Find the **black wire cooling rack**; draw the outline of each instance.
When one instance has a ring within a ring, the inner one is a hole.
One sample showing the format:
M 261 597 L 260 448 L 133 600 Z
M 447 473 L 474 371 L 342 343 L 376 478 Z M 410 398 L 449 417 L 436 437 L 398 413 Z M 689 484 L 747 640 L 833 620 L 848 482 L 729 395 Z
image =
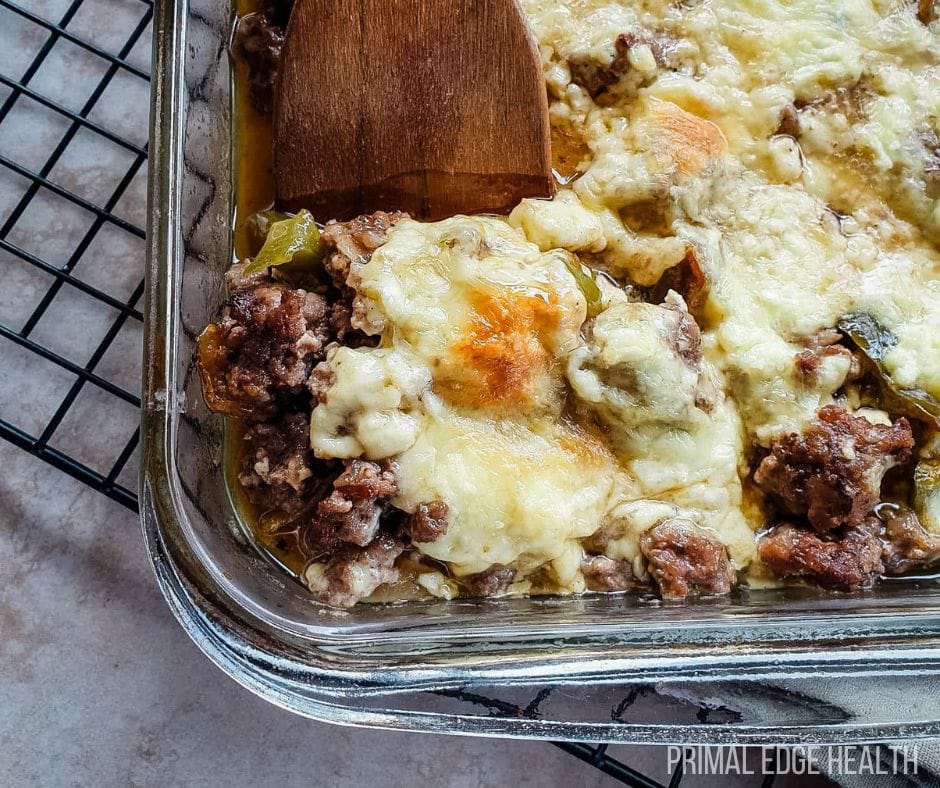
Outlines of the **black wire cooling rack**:
M 139 304 L 143 291 L 143 220 L 124 217 L 118 209 L 131 184 L 144 172 L 147 157 L 146 128 L 139 143 L 110 123 L 96 119 L 96 110 L 106 104 L 109 86 L 118 78 L 150 83 L 149 69 L 130 56 L 149 42 L 153 0 L 120 0 L 129 33 L 115 50 L 103 45 L 93 36 L 70 30 L 85 6 L 100 5 L 115 0 L 68 0 L 23 4 L 0 0 L 0 25 L 17 24 L 38 44 L 17 74 L 0 72 L 0 131 L 24 105 L 52 114 L 65 130 L 40 163 L 26 162 L 0 146 L 0 174 L 8 176 L 1 182 L 11 209 L 0 217 L 0 266 L 25 266 L 41 273 L 45 289 L 34 307 L 15 322 L 0 319 L 0 344 L 16 345 L 18 357 L 49 371 L 34 378 L 48 381 L 55 404 L 47 417 L 24 427 L 15 402 L 0 402 L 0 436 L 135 512 L 137 508 L 134 473 L 129 473 L 138 447 L 139 431 L 135 426 L 120 440 L 114 441 L 115 455 L 104 468 L 82 458 L 78 452 L 57 446 L 55 436 L 88 386 L 95 389 L 95 407 L 106 413 L 114 406 L 140 408 L 138 389 L 99 373 L 99 365 L 128 324 L 143 323 Z M 108 194 L 91 197 L 56 181 L 56 167 L 81 133 L 122 149 L 125 155 L 123 170 Z M 86 361 L 77 360 L 36 333 L 44 318 L 55 320 L 60 297 L 72 289 L 109 310 L 102 337 L 93 344 Z M 36 201 L 51 197 L 64 206 L 64 212 L 86 218 L 69 249 L 57 259 L 23 242 L 17 228 Z M 113 249 L 116 235 L 139 242 L 141 254 L 125 261 L 137 283 L 121 298 L 105 284 L 76 270 L 105 232 Z M 61 97 L 70 91 L 67 83 L 49 91 L 38 74 L 63 46 L 98 60 L 101 69 L 88 96 L 72 105 Z M 556 746 L 624 784 L 638 788 L 665 788 L 665 785 L 624 764 L 608 753 L 608 745 L 555 742 Z M 678 786 L 683 779 L 681 763 L 672 774 L 668 787 Z M 56 19 L 37 12 L 38 8 L 63 10 Z M 773 774 L 762 777 L 761 788 L 768 788 L 775 778 Z M 17 374 L 10 361 L 3 361 L 7 375 Z
M 127 60 L 130 53 L 148 37 L 153 9 L 151 0 L 134 0 L 141 12 L 124 43 L 115 54 L 68 29 L 88 0 L 71 0 L 57 20 L 48 19 L 19 4 L 0 0 L 0 11 L 7 19 L 0 24 L 23 26 L 24 34 L 42 32 L 46 36 L 20 75 L 0 73 L 0 87 L 6 95 L 0 105 L 0 130 L 19 108 L 52 112 L 66 129 L 38 167 L 13 158 L 0 148 L 0 165 L 15 177 L 3 180 L 7 198 L 13 196 L 12 206 L 0 225 L 0 252 L 7 253 L 3 266 L 25 265 L 47 274 L 48 286 L 34 307 L 17 326 L 0 323 L 0 338 L 67 374 L 49 375 L 64 393 L 44 425 L 22 426 L 5 407 L 0 424 L 0 436 L 135 511 L 138 501 L 132 485 L 118 480 L 138 446 L 139 432 L 136 428 L 128 435 L 108 468 L 95 468 L 54 444 L 55 434 L 86 387 L 95 387 L 100 394 L 139 409 L 139 393 L 96 373 L 98 365 L 128 321 L 143 321 L 138 305 L 144 289 L 142 258 L 125 262 L 137 268 L 138 282 L 128 298 L 119 298 L 74 272 L 77 266 L 90 251 L 103 229 L 136 238 L 143 247 L 144 227 L 115 213 L 115 208 L 147 161 L 146 143 L 138 144 L 92 119 L 94 111 L 118 74 L 148 83 L 149 71 Z M 51 175 L 81 131 L 126 151 L 131 159 L 110 194 L 96 201 L 59 184 Z M 44 317 L 52 317 L 61 294 L 71 288 L 109 308 L 110 323 L 84 363 L 34 336 Z M 74 244 L 61 261 L 52 260 L 17 237 L 17 227 L 37 200 L 51 198 L 66 206 L 61 213 L 77 218 Z M 61 100 L 67 84 L 52 92 L 33 87 L 44 66 L 76 49 L 101 61 L 101 73 L 89 95 L 76 108 Z M 11 195 L 9 183 L 20 185 L 16 195 Z M 99 396 L 95 398 L 98 407 L 109 407 Z

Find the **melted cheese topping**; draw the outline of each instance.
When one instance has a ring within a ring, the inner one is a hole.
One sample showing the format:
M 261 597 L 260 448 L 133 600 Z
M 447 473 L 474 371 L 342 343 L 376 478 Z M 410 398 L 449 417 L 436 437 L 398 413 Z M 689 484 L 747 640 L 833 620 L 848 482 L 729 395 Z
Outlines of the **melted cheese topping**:
M 648 423 L 685 424 L 694 417 L 700 372 L 682 358 L 674 344 L 679 330 L 680 312 L 645 303 L 625 302 L 613 303 L 599 315 L 591 328 L 591 340 L 570 354 L 568 375 L 574 394 L 600 411 L 611 428 L 627 440 L 637 427 Z
M 451 512 L 448 533 L 436 542 L 420 546 L 423 553 L 451 564 L 458 575 L 482 572 L 494 564 L 512 565 L 525 574 L 548 563 L 557 583 L 564 588 L 580 591 L 580 546 L 576 539 L 594 534 L 609 508 L 619 470 L 608 453 L 591 438 L 567 426 L 548 423 L 528 426 L 511 421 L 496 421 L 444 413 L 431 418 L 416 444 L 397 459 L 397 477 L 401 492 L 394 502 L 407 511 L 428 500 L 445 500 Z
M 499 411 L 527 408 L 557 413 L 559 408 L 559 360 L 579 342 L 579 331 L 586 315 L 586 301 L 569 269 L 565 253 L 542 251 L 500 220 L 460 217 L 430 225 L 406 220 L 398 225 L 387 243 L 359 271 L 358 297 L 370 316 L 366 329 L 375 334 L 383 330 L 386 342 L 396 347 L 406 347 L 432 371 L 435 393 L 453 405 Z
M 318 456 L 393 459 L 401 490 L 394 503 L 406 511 L 436 499 L 449 504 L 448 535 L 419 549 L 464 576 L 503 564 L 516 568 L 518 581 L 537 572 L 539 586 L 578 592 L 583 539 L 603 540 L 607 556 L 630 561 L 642 577 L 639 535 L 664 517 L 682 517 L 714 531 L 739 569 L 754 561 L 753 531 L 766 525 L 759 503 L 743 484 L 753 448 L 802 427 L 845 387 L 850 363 L 840 354 L 824 358 L 809 380 L 794 363 L 811 338 L 851 312 L 868 312 L 898 339 L 883 362 L 897 384 L 940 396 L 940 120 L 940 22 L 926 27 L 901 0 L 717 0 L 679 4 L 665 0 L 521 0 L 538 39 L 548 88 L 557 169 L 572 181 L 551 201 L 525 200 L 507 219 L 459 217 L 432 225 L 403 220 L 369 262 L 355 269 L 362 329 L 380 338 L 377 349 L 335 349 L 328 360 L 336 379 L 312 417 L 312 442 Z M 693 311 L 702 331 L 703 358 L 685 359 L 677 350 L 677 319 L 686 306 L 672 293 L 664 306 L 638 302 L 630 287 L 650 288 L 692 253 L 708 285 Z M 603 294 L 591 317 L 577 279 L 575 256 L 613 278 L 597 281 Z M 444 576 L 430 571 L 418 582 L 440 596 L 455 592 Z
M 587 316 L 586 300 L 569 267 L 570 255 L 556 251 L 545 253 L 500 219 L 460 217 L 431 225 L 404 220 L 368 262 L 356 270 L 365 329 L 383 337 L 376 349 L 337 348 L 327 358 L 334 380 L 312 413 L 312 446 L 320 457 L 394 458 L 399 492 L 393 503 L 407 512 L 438 499 L 449 505 L 449 528 L 444 538 L 419 548 L 428 556 L 448 562 L 457 575 L 480 573 L 495 564 L 512 565 L 525 574 L 544 566 L 560 589 L 582 590 L 580 539 L 596 532 L 611 506 L 613 492 L 630 484 L 605 445 L 576 425 L 563 422 L 565 358 L 582 343 L 580 330 Z
M 363 457 L 371 460 L 389 457 L 404 451 L 413 445 L 421 428 L 420 400 L 431 387 L 429 371 L 405 351 L 382 349 L 358 350 L 345 347 L 333 347 L 326 358 L 334 377 L 333 383 L 321 397 L 321 406 L 314 409 L 311 419 L 312 447 L 319 456 L 341 459 Z

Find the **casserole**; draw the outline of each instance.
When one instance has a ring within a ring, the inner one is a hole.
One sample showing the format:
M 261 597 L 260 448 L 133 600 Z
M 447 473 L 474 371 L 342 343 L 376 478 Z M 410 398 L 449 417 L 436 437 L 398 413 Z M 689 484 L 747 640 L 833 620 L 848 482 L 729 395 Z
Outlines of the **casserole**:
M 785 704 L 717 723 L 698 722 L 692 713 L 659 723 L 611 713 L 630 692 L 655 683 L 661 696 L 754 696 L 769 681 L 793 691 L 821 677 L 850 686 L 866 675 L 889 690 L 936 677 L 940 630 L 940 609 L 928 580 L 891 583 L 865 596 L 824 597 L 807 590 L 741 591 L 727 599 L 674 608 L 639 592 L 625 596 L 404 603 L 334 611 L 312 605 L 306 593 L 251 548 L 225 485 L 223 425 L 203 407 L 193 360 L 193 342 L 223 300 L 222 262 L 230 258 L 232 115 L 228 58 L 229 12 L 210 3 L 165 0 L 157 5 L 150 209 L 143 464 L 141 496 L 144 531 L 160 585 L 177 617 L 200 647 L 230 675 L 267 699 L 308 716 L 339 722 L 442 731 L 576 739 L 663 742 L 842 741 L 938 735 L 940 710 L 904 720 L 880 718 L 875 708 L 861 720 L 818 705 Z

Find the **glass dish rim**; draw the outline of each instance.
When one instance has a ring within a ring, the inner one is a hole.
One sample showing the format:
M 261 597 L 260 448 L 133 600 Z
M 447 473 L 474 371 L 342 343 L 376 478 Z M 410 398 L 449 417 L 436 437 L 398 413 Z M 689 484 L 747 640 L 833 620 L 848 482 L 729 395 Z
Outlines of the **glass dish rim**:
M 559 623 L 549 631 L 534 618 L 523 625 L 500 623 L 501 618 L 512 617 L 514 600 L 491 603 L 492 618 L 471 629 L 430 620 L 426 625 L 385 628 L 328 626 L 300 628 L 266 617 L 207 566 L 196 545 L 187 542 L 175 468 L 176 390 L 178 312 L 176 308 L 183 256 L 179 233 L 184 174 L 183 159 L 186 34 L 189 0 L 156 0 L 155 4 L 143 405 L 142 410 L 141 517 L 149 554 L 163 592 L 177 617 L 200 648 L 234 678 L 273 702 L 309 716 L 351 723 L 434 730 L 434 717 L 357 713 L 347 704 L 334 714 L 330 709 L 337 699 L 482 682 L 526 683 L 597 677 L 600 659 L 609 676 L 678 677 L 709 674 L 769 676 L 783 672 L 841 677 L 914 671 L 940 675 L 940 595 L 923 593 L 866 598 L 867 612 L 844 614 L 850 597 L 812 601 L 822 608 L 807 616 L 800 599 L 788 604 L 799 614 L 768 619 L 758 608 L 718 602 L 672 612 L 666 607 L 638 619 L 607 620 L 602 603 L 587 618 Z M 539 611 L 593 607 L 591 598 L 547 599 L 526 603 Z M 625 741 L 662 741 L 662 727 L 643 730 L 624 727 Z M 902 724 L 878 733 L 905 736 L 940 734 L 940 712 L 929 733 Z M 710 729 L 683 734 L 682 742 L 728 739 L 728 730 Z M 597 729 L 573 722 L 564 737 L 597 740 Z M 436 645 L 439 663 L 408 653 L 415 643 Z M 500 734 L 550 737 L 558 734 L 529 725 Z M 502 650 L 468 660 L 472 644 L 498 644 Z M 487 733 L 476 718 L 451 732 Z M 511 664 L 525 650 L 542 651 L 519 668 Z M 838 733 L 843 739 L 868 734 L 846 729 Z M 563 656 L 545 646 L 564 640 Z M 730 735 L 739 742 L 749 735 L 742 727 Z M 727 615 L 709 617 L 701 612 L 718 609 Z

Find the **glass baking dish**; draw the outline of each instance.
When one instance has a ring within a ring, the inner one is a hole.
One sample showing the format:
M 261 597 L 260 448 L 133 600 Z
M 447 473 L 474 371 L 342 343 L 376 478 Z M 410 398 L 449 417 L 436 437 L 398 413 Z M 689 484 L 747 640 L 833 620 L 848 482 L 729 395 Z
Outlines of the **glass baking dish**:
M 940 680 L 940 597 L 934 580 L 896 582 L 859 596 L 828 596 L 803 589 L 739 592 L 730 599 L 675 606 L 641 595 L 361 605 L 347 612 L 322 608 L 276 566 L 261 557 L 245 538 L 223 479 L 223 420 L 205 410 L 193 364 L 193 341 L 223 300 L 223 272 L 231 259 L 232 161 L 231 75 L 227 49 L 232 18 L 227 4 L 211 0 L 157 0 L 153 96 L 141 498 L 144 533 L 158 581 L 174 613 L 200 648 L 229 675 L 264 698 L 303 715 L 334 722 L 431 731 L 595 741 L 703 743 L 867 741 L 940 735 L 940 706 L 911 704 L 902 714 L 876 702 L 847 709 L 811 698 L 822 681 L 831 695 L 850 697 L 860 685 L 895 694 Z M 626 701 L 642 694 L 663 699 L 638 711 Z M 701 708 L 734 709 L 734 713 L 703 715 Z

